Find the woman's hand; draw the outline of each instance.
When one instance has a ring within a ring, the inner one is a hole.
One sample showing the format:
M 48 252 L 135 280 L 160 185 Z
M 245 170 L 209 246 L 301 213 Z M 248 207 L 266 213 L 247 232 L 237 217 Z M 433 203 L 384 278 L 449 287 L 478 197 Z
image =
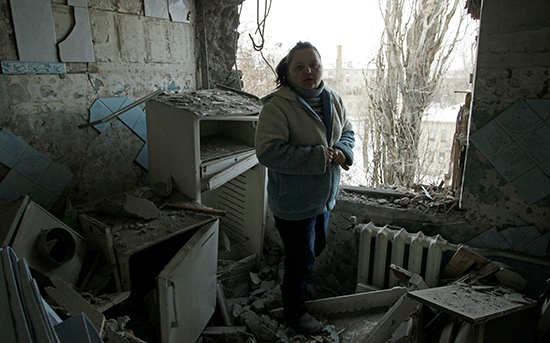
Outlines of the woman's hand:
M 345 163 L 346 158 L 344 154 L 340 149 L 328 147 L 327 149 L 326 147 L 325 153 L 326 161 L 327 165 L 331 162 L 341 166 L 344 170 L 349 170 L 349 168 Z
M 335 152 L 333 148 L 329 147 L 325 148 L 325 155 L 326 165 L 327 165 L 333 161 L 334 155 Z
M 346 158 L 344 154 L 341 150 L 337 148 L 333 148 L 334 154 L 332 159 L 332 163 L 333 162 L 338 165 L 341 165 L 345 163 Z

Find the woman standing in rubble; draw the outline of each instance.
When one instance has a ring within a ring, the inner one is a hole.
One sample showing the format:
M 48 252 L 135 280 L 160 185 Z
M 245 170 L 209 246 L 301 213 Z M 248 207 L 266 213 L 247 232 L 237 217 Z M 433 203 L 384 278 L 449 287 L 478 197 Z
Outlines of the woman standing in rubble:
M 264 106 L 260 115 L 256 135 L 256 153 L 260 162 L 268 168 L 268 203 L 274 215 L 277 228 L 284 243 L 285 267 L 282 288 L 284 314 L 288 326 L 307 334 L 318 333 L 323 327 L 320 322 L 307 313 L 305 302 L 306 279 L 312 272 L 315 260 L 326 246 L 326 233 L 330 212 L 335 204 L 340 182 L 340 168 L 347 170 L 353 161 L 354 133 L 351 122 L 347 118 L 341 97 L 323 82 L 321 58 L 316 48 L 308 42 L 298 42 L 280 62 L 277 67 L 277 90 L 261 99 Z

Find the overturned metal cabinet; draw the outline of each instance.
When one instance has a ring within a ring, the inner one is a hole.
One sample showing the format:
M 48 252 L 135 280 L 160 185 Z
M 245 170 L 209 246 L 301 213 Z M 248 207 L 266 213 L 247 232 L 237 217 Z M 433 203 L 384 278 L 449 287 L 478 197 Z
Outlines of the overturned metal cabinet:
M 198 338 L 215 311 L 216 301 L 216 277 L 218 234 L 219 221 L 217 220 L 201 227 L 172 259 L 157 277 L 158 296 L 160 316 L 161 343 L 194 343 Z

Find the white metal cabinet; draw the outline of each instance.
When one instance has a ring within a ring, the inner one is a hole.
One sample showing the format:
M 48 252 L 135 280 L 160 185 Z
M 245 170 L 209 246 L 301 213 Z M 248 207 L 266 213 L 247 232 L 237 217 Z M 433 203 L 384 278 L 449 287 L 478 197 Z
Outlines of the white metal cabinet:
M 205 205 L 226 210 L 228 214 L 220 219 L 220 228 L 227 232 L 232 241 L 232 253 L 230 258 L 241 258 L 253 254 L 261 257 L 266 209 L 266 168 L 259 163 L 255 153 L 255 140 L 256 126 L 261 108 L 258 101 L 239 94 L 231 94 L 217 90 L 204 90 L 196 93 L 192 92 L 160 97 L 147 102 L 147 119 L 148 151 L 151 183 L 171 182 L 174 188 L 195 200 Z
M 157 283 L 159 299 L 161 343 L 195 343 L 216 309 L 216 278 L 218 233 L 219 221 L 217 220 L 211 223 L 203 225 L 171 260 L 157 278 Z
M 181 192 L 195 200 L 201 203 L 201 192 L 213 187 L 221 185 L 220 178 L 215 179 L 214 173 L 226 172 L 222 179 L 227 181 L 245 170 L 241 168 L 229 168 L 235 165 L 239 165 L 245 168 L 249 168 L 258 163 L 254 153 L 255 137 L 256 126 L 260 107 L 255 107 L 258 113 L 245 113 L 250 108 L 241 108 L 233 106 L 230 113 L 220 110 L 224 114 L 205 114 L 184 102 L 175 95 L 149 100 L 146 105 L 147 113 L 148 154 L 151 183 L 167 182 L 171 180 L 174 187 Z M 208 183 L 211 178 L 215 180 L 215 184 Z M 205 101 L 205 106 L 214 106 Z M 197 102 L 204 101 L 199 98 Z M 212 91 L 206 94 L 216 93 Z

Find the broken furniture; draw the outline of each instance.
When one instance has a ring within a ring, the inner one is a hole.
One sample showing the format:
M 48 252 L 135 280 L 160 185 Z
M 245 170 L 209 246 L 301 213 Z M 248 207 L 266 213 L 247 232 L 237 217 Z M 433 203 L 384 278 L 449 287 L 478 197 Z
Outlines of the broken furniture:
M 59 277 L 68 283 L 75 284 L 79 274 L 87 248 L 87 243 L 83 237 L 26 196 L 0 205 L 0 243 L 2 247 L 10 246 L 14 250 L 18 257 L 26 260 L 32 269 L 46 276 L 53 277 Z
M 458 324 L 458 320 L 472 324 L 473 327 L 465 326 L 472 332 L 468 332 L 473 342 L 479 343 L 484 342 L 506 342 L 531 341 L 528 333 L 532 333 L 536 324 L 536 301 L 525 298 L 518 293 L 513 293 L 496 286 L 479 287 L 456 283 L 451 285 L 409 292 L 408 296 L 412 299 L 450 315 L 455 319 L 454 325 Z M 489 332 L 487 332 L 487 327 L 499 318 L 508 319 Z M 522 317 L 521 325 L 517 324 Z M 507 323 L 514 323 L 514 325 L 506 324 Z M 453 342 L 452 339 L 446 342 Z
M 83 235 L 89 239 L 91 249 L 100 252 L 103 264 L 115 265 L 114 279 L 118 291 L 131 291 L 130 301 L 148 307 L 148 314 L 152 315 L 161 343 L 173 342 L 194 343 L 215 311 L 217 282 L 216 278 L 219 220 L 216 216 L 169 207 L 162 207 L 153 219 L 145 219 L 136 211 L 138 207 L 119 206 L 125 209 L 121 214 L 132 212 L 132 216 L 113 216 L 113 213 L 105 213 L 100 205 L 95 212 L 91 206 L 82 206 L 87 211 L 78 216 Z M 174 191 L 162 202 L 187 207 L 205 207 L 178 192 Z M 116 197 L 129 200 L 132 204 L 136 204 L 136 200 L 131 197 Z M 150 215 L 149 207 L 139 206 L 145 209 L 145 214 Z
M 98 332 L 85 314 L 77 314 L 63 321 L 42 298 L 36 282 L 32 277 L 29 267 L 25 259 L 19 259 L 10 246 L 0 249 L 0 283 L 2 291 L 0 293 L 0 341 L 5 342 L 23 343 L 28 342 L 63 343 L 83 342 L 98 343 L 102 342 Z
M 171 183 L 174 188 L 202 204 L 226 211 L 226 215 L 220 219 L 220 230 L 228 235 L 232 242 L 230 259 L 238 260 L 254 254 L 259 257 L 262 253 L 263 236 L 266 208 L 265 190 L 266 186 L 266 168 L 259 164 L 255 154 L 254 143 L 256 127 L 261 106 L 257 97 L 240 92 L 221 89 L 211 89 L 160 96 L 146 103 L 147 117 L 148 152 L 151 183 Z

